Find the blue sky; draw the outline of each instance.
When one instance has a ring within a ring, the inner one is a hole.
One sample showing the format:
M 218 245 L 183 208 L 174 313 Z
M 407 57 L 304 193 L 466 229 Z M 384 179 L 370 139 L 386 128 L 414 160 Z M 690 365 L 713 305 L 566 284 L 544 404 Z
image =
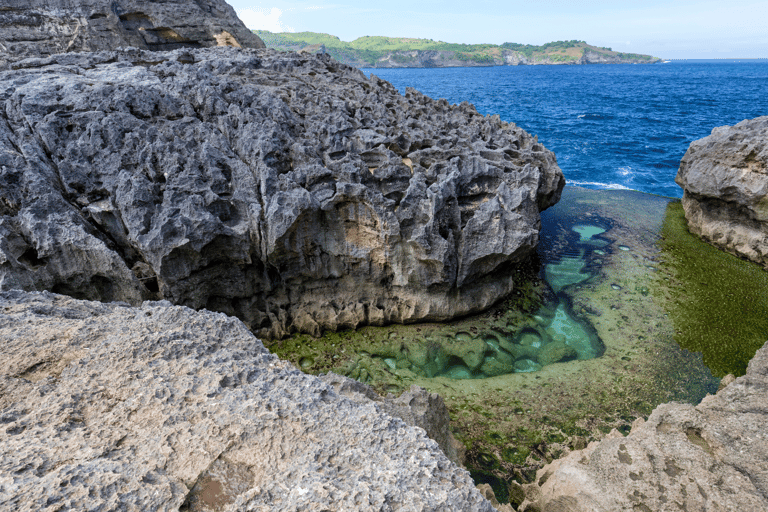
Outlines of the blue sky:
M 367 35 L 428 38 L 456 43 L 508 43 L 542 44 L 549 41 L 576 39 L 621 51 L 650 54 L 665 58 L 768 58 L 768 0 L 665 0 L 625 1 L 541 0 L 513 1 L 475 0 L 470 1 L 440 0 L 416 1 L 390 0 L 374 3 L 335 1 L 228 0 L 248 27 L 277 31 L 309 31 L 330 33 L 346 41 Z

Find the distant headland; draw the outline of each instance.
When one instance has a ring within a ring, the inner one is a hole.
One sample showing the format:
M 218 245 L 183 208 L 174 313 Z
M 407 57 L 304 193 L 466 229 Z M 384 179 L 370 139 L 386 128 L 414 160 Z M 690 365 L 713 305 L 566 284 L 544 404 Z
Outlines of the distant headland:
M 394 38 L 379 36 L 364 36 L 347 43 L 330 34 L 310 32 L 286 33 L 274 33 L 262 30 L 254 30 L 256 34 L 264 41 L 267 47 L 285 51 L 326 52 L 340 62 L 360 68 L 406 68 L 529 65 L 617 64 L 622 63 L 644 64 L 661 62 L 661 59 L 648 55 L 618 52 L 606 47 L 597 47 L 578 40 L 550 42 L 540 46 L 514 43 L 495 44 L 461 44 L 415 38 Z

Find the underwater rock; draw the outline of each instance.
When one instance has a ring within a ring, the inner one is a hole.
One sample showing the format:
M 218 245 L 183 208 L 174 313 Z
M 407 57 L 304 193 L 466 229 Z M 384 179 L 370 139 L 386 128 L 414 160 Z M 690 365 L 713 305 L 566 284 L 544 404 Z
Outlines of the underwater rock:
M 0 63 L 32 57 L 43 57 L 58 53 L 111 50 L 123 47 L 135 47 L 147 50 L 170 50 L 180 48 L 197 48 L 217 46 L 231 46 L 249 48 L 265 48 L 263 41 L 246 27 L 229 4 L 222 0 L 81 0 L 75 2 L 60 0 L 4 0 L 0 13 Z
M 476 489 L 469 473 L 453 464 L 425 432 L 383 412 L 389 402 L 348 397 L 345 388 L 340 391 L 269 353 L 239 320 L 209 311 L 198 312 L 164 302 L 145 302 L 141 307 L 82 301 L 58 294 L 13 291 L 0 293 L 0 411 L 0 501 L 2 510 L 48 510 L 51 506 L 73 510 L 430 510 L 493 510 Z M 447 437 L 447 412 L 438 396 L 413 389 L 393 402 L 393 407 Z
M 768 416 L 768 342 L 756 354 L 749 364 L 746 375 L 736 379 L 714 395 L 707 395 L 698 406 L 676 403 L 659 405 L 645 422 L 641 418 L 635 421 L 627 438 L 615 430 L 602 441 L 590 443 L 585 450 L 576 451 L 538 470 L 536 481 L 528 490 L 529 497 L 540 510 L 559 510 L 571 512 L 610 512 L 620 510 L 685 510 L 692 512 L 711 510 L 755 511 L 768 509 L 768 440 L 765 427 Z
M 545 345 L 538 353 L 538 362 L 542 365 L 547 365 L 556 363 L 564 360 L 575 359 L 578 355 L 576 350 L 572 347 L 568 345 L 563 341 L 554 341 Z
M 278 337 L 298 331 L 312 334 L 367 325 L 443 320 L 482 311 L 513 291 L 516 268 L 532 255 L 539 239 L 540 211 L 558 201 L 565 180 L 553 154 L 520 127 L 478 114 L 472 105 L 435 101 L 409 88 L 403 96 L 388 83 L 322 56 L 230 48 L 212 48 L 154 52 L 136 50 L 67 54 L 16 62 L 14 70 L 0 73 L 0 190 L 0 289 L 51 290 L 86 299 L 138 302 L 153 298 L 234 315 L 260 336 Z
M 768 269 L 768 115 L 733 125 L 713 128 L 711 135 L 693 142 L 682 159 L 675 182 L 684 189 L 682 202 L 690 231 L 712 244 L 731 253 L 752 260 Z
M 582 282 L 590 278 L 590 274 L 581 272 L 585 267 L 587 262 L 584 257 L 584 250 L 582 249 L 577 256 L 566 255 L 562 255 L 557 263 L 547 264 L 545 267 L 545 278 L 556 294 L 566 287 L 575 284 Z

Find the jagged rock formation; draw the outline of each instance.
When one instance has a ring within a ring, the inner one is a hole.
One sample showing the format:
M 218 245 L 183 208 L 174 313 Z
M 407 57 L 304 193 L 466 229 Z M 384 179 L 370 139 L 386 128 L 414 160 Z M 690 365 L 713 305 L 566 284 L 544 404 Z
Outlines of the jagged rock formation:
M 4 0 L 0 10 L 0 62 L 67 52 L 110 50 L 122 47 L 134 47 L 151 50 L 169 50 L 185 47 L 197 48 L 215 46 L 234 46 L 250 48 L 264 48 L 263 42 L 242 23 L 231 6 L 223 0 L 80 0 L 75 2 L 60 0 Z
M 411 89 L 402 97 L 390 84 L 322 56 L 283 54 L 274 51 L 221 48 L 167 52 L 126 51 L 58 55 L 19 63 L 0 77 L 0 289 L 51 290 L 84 299 L 138 301 L 162 297 L 176 304 L 225 312 L 240 318 L 259 335 L 279 336 L 296 330 L 318 334 L 324 329 L 354 328 L 359 325 L 446 319 L 483 310 L 512 291 L 516 264 L 529 256 L 537 245 L 541 211 L 558 200 L 565 181 L 553 154 L 517 126 L 479 115 L 471 105 L 435 101 Z
M 531 493 L 539 509 L 545 512 L 611 512 L 621 510 L 645 511 L 768 510 L 768 431 L 764 428 L 768 415 L 768 342 L 749 363 L 746 375 L 736 379 L 714 395 L 707 396 L 698 406 L 676 403 L 664 404 L 656 408 L 647 420 L 637 419 L 626 438 L 614 430 L 604 441 L 591 443 L 585 450 L 577 451 L 540 469 L 537 475 L 538 488 L 534 487 Z
M 682 202 L 690 230 L 712 244 L 739 256 L 747 258 L 768 268 L 768 115 L 750 120 L 746 120 L 736 125 L 715 128 L 709 136 L 693 142 L 681 161 L 676 181 L 684 190 Z
M 382 412 L 373 401 L 353 401 L 339 395 L 330 386 L 270 354 L 239 320 L 220 314 L 192 310 L 164 303 L 145 303 L 141 307 L 80 301 L 60 295 L 14 291 L 0 294 L 0 357 L 3 362 L 0 378 L 0 502 L 4 510 L 185 510 L 189 511 L 282 510 L 472 510 L 492 512 L 491 505 L 478 493 L 468 473 L 450 462 L 424 432 Z

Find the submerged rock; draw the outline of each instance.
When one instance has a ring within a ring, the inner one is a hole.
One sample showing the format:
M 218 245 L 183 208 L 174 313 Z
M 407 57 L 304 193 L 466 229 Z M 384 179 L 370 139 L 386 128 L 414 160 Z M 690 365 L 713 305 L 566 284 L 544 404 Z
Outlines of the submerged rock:
M 135 47 L 150 50 L 170 50 L 180 48 L 198 48 L 216 46 L 232 46 L 250 48 L 265 48 L 264 44 L 259 37 L 252 33 L 237 16 L 233 8 L 223 0 L 81 0 L 75 2 L 60 0 L 4 0 L 0 12 L 0 62 L 70 52 L 112 50 L 122 47 Z
M 697 406 L 678 403 L 669 403 L 658 406 L 646 421 L 638 418 L 626 438 L 615 430 L 604 441 L 591 443 L 585 450 L 577 451 L 540 469 L 531 496 L 535 496 L 541 510 L 557 510 L 565 512 L 607 512 L 619 510 L 686 510 L 691 512 L 709 510 L 768 510 L 768 435 L 765 428 L 768 412 L 768 342 L 750 362 L 746 375 L 733 380 L 715 395 L 709 395 Z
M 684 190 L 682 202 L 690 231 L 712 244 L 739 256 L 747 258 L 768 268 L 768 115 L 750 120 L 746 120 L 734 126 L 724 126 L 713 129 L 711 135 L 692 143 L 681 162 L 676 181 Z
M 3 509 L 24 511 L 57 509 L 86 510 L 464 510 L 493 511 L 476 489 L 469 473 L 451 463 L 422 429 L 410 427 L 361 395 L 350 401 L 345 394 L 270 354 L 239 320 L 216 313 L 195 311 L 163 302 L 145 302 L 141 307 L 81 301 L 60 295 L 16 291 L 0 293 L 0 409 L 0 500 Z M 416 390 L 390 404 L 447 437 L 444 406 L 435 396 Z
M 553 155 L 520 127 L 478 114 L 472 105 L 435 101 L 411 89 L 401 96 L 390 84 L 322 56 L 281 54 L 274 51 L 221 48 L 167 52 L 125 51 L 62 55 L 23 61 L 0 76 L 0 289 L 52 290 L 85 299 L 138 301 L 157 297 L 197 309 L 205 308 L 237 316 L 259 335 L 278 337 L 297 330 L 310 333 L 375 324 L 447 319 L 480 311 L 512 292 L 516 265 L 533 253 L 539 237 L 540 211 L 558 201 L 565 180 Z

